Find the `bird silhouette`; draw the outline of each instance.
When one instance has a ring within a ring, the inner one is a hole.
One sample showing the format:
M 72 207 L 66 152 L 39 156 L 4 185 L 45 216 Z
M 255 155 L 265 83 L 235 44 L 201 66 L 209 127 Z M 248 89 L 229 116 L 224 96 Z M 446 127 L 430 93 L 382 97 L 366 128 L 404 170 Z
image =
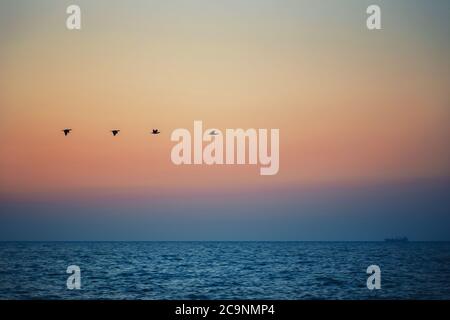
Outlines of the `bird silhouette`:
M 152 129 L 152 133 L 153 135 L 160 134 L 160 131 L 157 129 Z
M 67 136 L 72 130 L 73 129 L 66 128 L 61 131 L 63 131 L 65 136 Z
M 111 132 L 113 135 L 114 136 L 115 136 L 121 131 L 116 129 L 115 130 L 111 130 Z
M 213 130 L 208 134 L 213 135 L 219 135 L 218 131 L 217 133 L 216 130 Z

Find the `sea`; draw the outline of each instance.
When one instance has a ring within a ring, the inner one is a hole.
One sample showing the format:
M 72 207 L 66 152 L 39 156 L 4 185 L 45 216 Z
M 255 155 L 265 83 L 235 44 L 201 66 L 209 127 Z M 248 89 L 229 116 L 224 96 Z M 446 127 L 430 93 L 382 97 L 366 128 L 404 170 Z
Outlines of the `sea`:
M 396 243 L 374 242 L 0 242 L 0 299 L 106 299 L 123 300 L 140 299 L 144 300 L 165 299 L 286 299 L 290 300 L 321 299 L 450 299 L 450 242 L 416 242 Z M 371 264 L 380 267 L 380 289 L 369 290 L 367 286 L 368 274 L 367 269 Z M 68 289 L 67 280 L 72 274 L 66 272 L 69 266 L 79 266 L 80 289 Z

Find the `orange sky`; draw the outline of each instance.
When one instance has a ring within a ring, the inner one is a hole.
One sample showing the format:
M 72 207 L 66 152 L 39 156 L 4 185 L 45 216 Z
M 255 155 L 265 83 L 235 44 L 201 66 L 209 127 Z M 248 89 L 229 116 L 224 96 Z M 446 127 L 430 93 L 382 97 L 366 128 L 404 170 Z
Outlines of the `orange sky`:
M 64 23 L 64 6 L 44 1 L 41 10 L 33 11 L 35 4 L 15 6 L 13 1 L 4 11 L 18 16 L 7 31 L 0 31 L 5 44 L 0 50 L 0 121 L 2 141 L 0 145 L 0 192 L 4 195 L 30 195 L 42 192 L 67 192 L 77 190 L 131 189 L 157 185 L 168 191 L 182 187 L 205 189 L 238 186 L 246 189 L 252 186 L 385 181 L 419 177 L 444 177 L 450 174 L 448 143 L 449 97 L 450 78 L 447 45 L 440 44 L 441 30 L 428 30 L 427 37 L 421 30 L 427 27 L 426 19 L 407 20 L 388 18 L 384 30 L 374 33 L 366 30 L 359 14 L 364 5 L 352 4 L 347 12 L 338 11 L 330 18 L 331 8 L 313 7 L 305 20 L 307 5 L 288 2 L 291 8 L 272 8 L 265 3 L 255 12 L 232 1 L 228 6 L 201 2 L 204 10 L 160 4 L 156 12 L 118 7 L 110 8 L 102 1 L 85 3 L 86 16 L 81 33 L 66 31 Z M 205 127 L 226 128 L 280 128 L 280 170 L 277 176 L 259 176 L 259 166 L 230 167 L 174 166 L 170 160 L 170 133 L 177 128 L 192 128 L 194 120 L 202 120 Z M 401 5 L 386 5 L 394 15 L 403 12 Z M 67 138 L 59 131 L 65 127 L 73 128 L 73 133 Z M 122 133 L 113 139 L 108 130 L 119 127 Z M 160 128 L 161 136 L 150 136 L 150 128 Z M 409 12 L 420 17 L 420 11 Z

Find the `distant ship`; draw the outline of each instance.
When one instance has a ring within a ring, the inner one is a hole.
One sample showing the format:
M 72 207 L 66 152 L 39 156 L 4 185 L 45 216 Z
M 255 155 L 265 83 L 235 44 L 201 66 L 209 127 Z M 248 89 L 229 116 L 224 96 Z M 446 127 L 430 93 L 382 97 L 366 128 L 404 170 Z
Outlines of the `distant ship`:
M 394 238 L 387 238 L 386 237 L 385 242 L 398 243 L 402 243 L 407 242 L 409 241 L 407 237 L 396 237 Z

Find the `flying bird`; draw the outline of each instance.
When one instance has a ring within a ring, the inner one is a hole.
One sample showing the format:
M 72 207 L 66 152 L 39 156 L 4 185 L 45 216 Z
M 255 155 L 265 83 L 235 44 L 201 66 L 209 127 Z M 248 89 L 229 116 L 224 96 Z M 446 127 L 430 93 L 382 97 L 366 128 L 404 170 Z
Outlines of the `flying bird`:
M 153 135 L 160 134 L 160 131 L 157 129 L 152 129 L 152 133 Z
M 73 129 L 66 128 L 61 131 L 63 131 L 65 136 L 67 136 L 72 130 Z
M 213 135 L 219 135 L 219 133 L 215 130 L 213 130 L 208 134 Z
M 115 136 L 121 131 L 119 130 L 111 130 L 111 132 L 113 135 L 114 136 Z

